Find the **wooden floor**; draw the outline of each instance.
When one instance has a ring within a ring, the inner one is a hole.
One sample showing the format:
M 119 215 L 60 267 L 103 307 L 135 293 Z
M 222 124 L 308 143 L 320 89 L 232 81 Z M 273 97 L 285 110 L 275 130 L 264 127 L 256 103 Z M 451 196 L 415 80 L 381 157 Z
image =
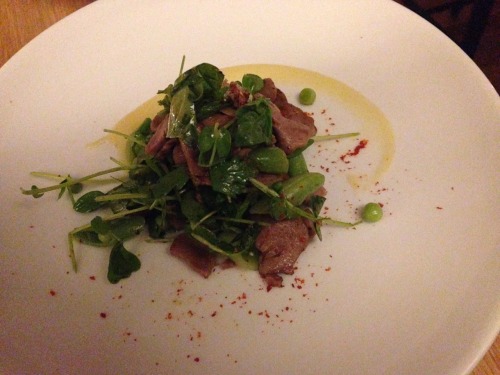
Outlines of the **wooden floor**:
M 495 0 L 483 33 L 478 45 L 478 48 L 473 58 L 475 62 L 494 86 L 497 92 L 500 93 L 500 0 Z M 445 11 L 434 14 L 434 19 L 442 28 L 445 33 L 458 44 L 462 41 L 470 15 L 472 6 L 467 4 L 457 15 L 452 15 L 450 11 Z M 449 2 L 451 0 L 418 0 L 417 3 L 423 7 L 427 8 Z M 393 0 L 404 5 L 405 0 Z

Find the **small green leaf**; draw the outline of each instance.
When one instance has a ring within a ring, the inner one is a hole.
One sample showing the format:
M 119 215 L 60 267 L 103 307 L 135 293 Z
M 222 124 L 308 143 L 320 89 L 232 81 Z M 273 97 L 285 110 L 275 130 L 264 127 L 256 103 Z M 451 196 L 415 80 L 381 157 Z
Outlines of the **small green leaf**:
M 194 126 L 196 121 L 195 114 L 194 105 L 190 98 L 189 99 L 190 93 L 188 87 L 185 87 L 180 90 L 173 96 L 171 104 L 166 135 L 169 138 L 179 138 L 183 140 L 186 139 L 188 132 L 192 126 Z
M 105 238 L 93 230 L 83 230 L 77 232 L 73 234 L 73 237 L 83 244 L 96 247 L 107 247 L 111 245 L 110 239 L 103 241 Z
M 113 284 L 117 283 L 122 279 L 130 277 L 132 273 L 140 269 L 141 263 L 137 256 L 125 249 L 122 242 L 118 242 L 112 249 L 110 254 L 107 277 L 109 281 Z
M 234 145 L 237 147 L 252 147 L 261 144 L 270 144 L 272 139 L 272 116 L 270 107 L 266 99 L 258 99 L 239 108 L 236 113 L 236 124 L 234 138 Z
M 207 210 L 205 208 L 201 203 L 196 200 L 194 191 L 189 191 L 183 194 L 180 200 L 181 210 L 183 215 L 192 223 L 196 223 L 201 219 L 207 214 Z
M 96 202 L 94 198 L 105 195 L 105 193 L 98 191 L 91 191 L 81 196 L 81 197 L 77 200 L 73 206 L 74 210 L 81 213 L 85 213 L 92 212 L 100 208 L 106 204 L 106 202 Z
M 215 163 L 220 161 L 229 155 L 231 148 L 231 136 L 228 130 L 221 128 L 220 129 L 217 124 L 214 126 L 205 126 L 198 137 L 198 147 L 200 152 L 199 154 L 198 163 L 200 166 L 209 167 Z
M 126 216 L 128 217 L 119 218 L 108 222 L 109 224 L 109 232 L 119 241 L 124 241 L 128 239 L 137 235 L 143 228 L 145 224 L 145 220 L 143 216 Z
M 224 194 L 230 197 L 234 197 L 246 191 L 246 184 L 249 178 L 255 176 L 255 170 L 247 164 L 238 159 L 230 159 L 232 160 L 222 162 L 211 167 L 210 172 L 210 176 L 213 190 Z
M 242 78 L 242 87 L 249 91 L 252 94 L 261 90 L 264 86 L 264 82 L 262 78 L 257 75 L 253 74 L 245 74 Z
M 153 185 L 151 188 L 154 197 L 159 198 L 169 194 L 175 187 L 178 190 L 183 188 L 183 187 L 189 180 L 189 176 L 186 171 L 184 167 L 178 167 L 168 172 L 168 173 L 158 180 L 157 184 Z
M 103 220 L 101 216 L 96 216 L 95 218 L 91 220 L 91 228 L 97 233 L 103 235 L 107 234 L 110 230 L 110 227 L 109 222 Z

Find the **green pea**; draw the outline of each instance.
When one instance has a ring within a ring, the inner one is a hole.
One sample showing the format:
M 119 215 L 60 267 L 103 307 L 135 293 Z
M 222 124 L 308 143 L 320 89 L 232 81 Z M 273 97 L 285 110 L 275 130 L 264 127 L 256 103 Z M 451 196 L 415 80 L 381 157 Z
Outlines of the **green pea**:
M 304 105 L 312 105 L 315 101 L 316 97 L 316 93 L 313 89 L 309 88 L 303 88 L 299 94 L 299 102 Z
M 377 203 L 372 202 L 365 205 L 362 212 L 362 217 L 363 221 L 372 223 L 375 222 L 379 221 L 382 217 L 383 215 L 383 211 L 381 206 Z
M 277 147 L 265 147 L 254 150 L 250 153 L 249 158 L 250 162 L 254 164 L 257 169 L 261 172 L 265 173 L 278 174 L 284 174 L 288 172 L 289 166 L 289 161 L 284 151 Z
M 292 177 L 307 173 L 308 173 L 308 169 L 307 164 L 304 157 L 302 153 L 301 153 L 296 156 L 289 158 L 289 165 L 288 174 Z
M 303 203 L 303 201 L 319 189 L 324 184 L 325 178 L 321 173 L 311 172 L 292 177 L 285 181 L 283 183 L 281 191 L 281 194 L 294 205 L 297 206 Z

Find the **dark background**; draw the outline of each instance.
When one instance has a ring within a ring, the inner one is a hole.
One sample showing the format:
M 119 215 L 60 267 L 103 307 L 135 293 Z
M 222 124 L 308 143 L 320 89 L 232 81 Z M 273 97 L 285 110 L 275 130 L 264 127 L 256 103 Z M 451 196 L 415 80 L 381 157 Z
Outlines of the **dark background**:
M 471 18 L 475 5 L 479 4 L 483 11 L 488 9 L 487 0 L 393 0 L 404 5 L 422 15 L 437 26 L 446 34 L 459 45 L 463 44 L 467 36 L 469 29 Z M 480 35 L 475 52 L 471 57 L 488 78 L 495 88 L 498 94 L 500 91 L 500 0 L 493 0 L 489 14 L 484 18 L 482 23 L 476 21 L 472 26 L 477 30 L 484 29 Z M 432 8 L 437 11 L 432 12 Z M 429 16 L 429 12 L 433 13 Z

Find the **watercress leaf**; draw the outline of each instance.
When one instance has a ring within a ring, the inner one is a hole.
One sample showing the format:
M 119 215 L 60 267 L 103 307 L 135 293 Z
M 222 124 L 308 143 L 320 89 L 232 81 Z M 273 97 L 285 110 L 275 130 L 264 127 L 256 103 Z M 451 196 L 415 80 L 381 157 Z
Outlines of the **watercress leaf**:
M 210 168 L 210 176 L 213 190 L 224 194 L 230 197 L 234 197 L 246 191 L 246 184 L 249 178 L 255 176 L 256 172 L 251 166 L 238 159 L 235 158 L 228 161 L 224 161 L 218 164 L 214 165 Z
M 180 201 L 182 215 L 187 218 L 191 223 L 196 223 L 201 219 L 208 213 L 205 207 L 201 203 L 196 200 L 194 191 L 188 191 L 182 195 Z
M 220 94 L 220 92 L 224 78 L 224 74 L 215 66 L 207 63 L 202 63 L 182 73 L 176 80 L 174 84 L 173 91 L 174 95 L 185 87 L 188 87 L 192 94 L 192 100 L 195 102 L 201 101 L 202 99 L 213 98 Z
M 216 125 L 214 126 L 206 126 L 199 135 L 198 140 L 199 155 L 198 159 L 198 163 L 200 166 L 209 167 L 215 163 L 216 163 L 228 156 L 231 150 L 231 135 L 226 129 L 220 128 Z
M 188 87 L 184 87 L 176 93 L 172 98 L 168 120 L 166 136 L 169 138 L 179 138 L 182 140 L 186 139 L 191 127 L 195 125 L 196 121 L 195 114 L 194 105 L 191 99 L 189 98 L 190 92 Z
M 84 231 L 80 231 L 73 234 L 73 237 L 83 244 L 96 247 L 107 247 L 110 245 L 110 241 L 101 241 L 103 240 L 103 236 L 98 234 L 98 233 L 93 230 L 82 230 Z
M 143 228 L 145 224 L 145 219 L 141 216 L 129 216 L 109 221 L 109 230 L 113 236 L 115 238 L 120 241 L 124 241 L 138 234 Z
M 85 213 L 92 212 L 106 205 L 106 202 L 96 202 L 95 198 L 101 196 L 105 195 L 105 193 L 98 191 L 91 191 L 81 196 L 73 205 L 74 210 L 81 213 Z
M 107 234 L 110 230 L 110 227 L 109 222 L 103 220 L 101 216 L 96 216 L 95 218 L 91 220 L 90 225 L 91 223 L 91 228 L 97 233 L 103 235 Z
M 231 149 L 231 136 L 229 131 L 223 128 L 218 128 L 218 135 L 216 138 L 217 156 L 218 154 L 219 158 L 223 158 L 227 157 L 230 153 Z
M 155 198 L 159 198 L 169 194 L 174 188 L 178 190 L 182 189 L 189 180 L 189 176 L 183 166 L 179 166 L 165 174 L 164 176 L 160 178 L 156 184 L 151 187 L 151 190 Z
M 198 137 L 198 146 L 200 153 L 204 153 L 211 150 L 215 144 L 214 127 L 210 126 L 207 126 L 203 128 Z
M 118 283 L 122 279 L 130 277 L 132 273 L 140 269 L 141 263 L 137 256 L 125 249 L 122 242 L 118 242 L 118 243 L 114 245 L 111 251 L 109 260 L 107 277 L 110 282 L 114 284 Z
M 270 107 L 266 99 L 261 98 L 254 101 L 239 108 L 236 112 L 236 126 L 234 126 L 234 145 L 237 147 L 252 147 L 261 144 L 270 144 L 272 139 L 272 116 Z
M 254 74 L 245 74 L 242 78 L 242 87 L 249 91 L 252 94 L 259 91 L 264 87 L 264 83 L 263 79 L 259 76 Z
M 164 238 L 168 232 L 169 226 L 165 216 L 161 212 L 157 212 L 153 211 L 148 214 L 145 218 L 149 236 L 154 239 Z

